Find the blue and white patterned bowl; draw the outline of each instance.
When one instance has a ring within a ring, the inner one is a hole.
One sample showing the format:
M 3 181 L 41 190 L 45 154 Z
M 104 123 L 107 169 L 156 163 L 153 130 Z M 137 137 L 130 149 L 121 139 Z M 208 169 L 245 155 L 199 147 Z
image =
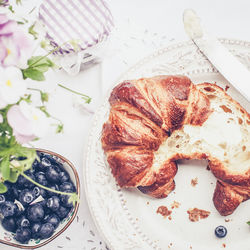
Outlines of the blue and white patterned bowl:
M 62 220 L 52 236 L 50 238 L 46 239 L 38 239 L 34 240 L 34 239 L 30 240 L 28 244 L 22 244 L 18 242 L 14 239 L 15 234 L 7 231 L 0 225 L 0 243 L 1 243 L 22 249 L 34 249 L 43 246 L 47 244 L 57 237 L 67 229 L 70 225 L 74 219 L 77 213 L 79 205 L 79 202 L 77 202 L 70 212 L 67 217 Z M 51 155 L 59 162 L 61 163 L 64 168 L 69 174 L 72 182 L 75 184 L 76 188 L 76 193 L 80 195 L 80 186 L 79 177 L 77 172 L 75 168 L 71 162 L 62 156 L 56 153 L 46 150 L 41 149 L 37 149 L 37 152 L 40 152 Z M 1 245 L 0 249 L 2 249 Z

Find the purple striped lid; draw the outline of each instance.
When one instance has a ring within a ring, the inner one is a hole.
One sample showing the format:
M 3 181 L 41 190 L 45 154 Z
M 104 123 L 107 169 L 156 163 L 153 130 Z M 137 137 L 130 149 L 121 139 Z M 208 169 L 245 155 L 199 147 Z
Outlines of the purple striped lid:
M 43 23 L 47 32 L 47 37 L 51 42 L 54 47 L 60 46 L 64 43 L 63 49 L 58 50 L 58 53 L 62 54 L 67 53 L 74 52 L 77 48 L 67 41 L 74 41 L 79 50 L 85 50 L 105 40 L 109 35 L 114 25 L 112 15 L 105 1 L 103 0 L 44 0 L 41 5 L 39 11 L 39 18 Z

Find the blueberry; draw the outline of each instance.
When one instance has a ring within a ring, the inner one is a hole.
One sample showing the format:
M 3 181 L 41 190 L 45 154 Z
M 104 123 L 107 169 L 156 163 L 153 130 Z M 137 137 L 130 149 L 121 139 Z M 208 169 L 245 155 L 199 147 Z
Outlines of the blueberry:
M 13 217 L 6 217 L 8 218 L 3 218 L 2 223 L 3 228 L 8 231 L 13 232 L 17 231 L 16 230 L 16 223 Z
M 60 180 L 60 171 L 61 173 L 60 167 L 56 165 L 51 165 L 53 166 L 49 166 L 45 173 L 48 180 L 53 183 L 58 183 Z
M 65 191 L 74 192 L 75 190 L 75 189 L 74 185 L 70 182 L 66 182 L 62 183 L 59 187 L 60 191 L 65 192 Z
M 46 158 L 43 154 L 41 155 L 40 156 L 40 161 L 34 161 L 32 167 L 35 172 L 39 172 L 40 171 L 45 172 L 48 166 L 52 165 L 51 164 Z
M 50 197 L 48 200 L 47 198 L 47 203 L 46 203 L 48 208 L 52 210 L 53 211 L 55 211 L 59 209 L 60 205 L 60 198 L 57 196 L 54 196 Z
M 43 222 L 47 222 L 46 221 L 50 215 L 51 213 L 51 211 L 50 211 L 46 213 L 45 214 L 43 221 Z
M 4 194 L 6 198 L 7 199 L 11 201 L 13 201 L 16 199 L 13 197 L 13 193 L 12 188 L 13 184 L 9 182 L 5 181 L 4 184 L 7 188 L 7 192 L 4 193 Z
M 18 199 L 19 195 L 21 191 L 21 190 L 16 187 L 16 185 L 12 185 L 11 190 L 13 199 L 16 200 L 14 199 Z
M 73 206 L 72 202 L 69 202 L 69 200 L 70 196 L 68 195 L 60 195 L 60 199 L 61 203 L 63 206 L 71 208 Z M 68 190 L 64 191 L 69 193 L 69 191 Z
M 38 172 L 40 169 L 40 162 L 37 160 L 35 160 L 32 165 L 32 167 L 33 171 Z
M 25 227 L 29 227 L 30 225 L 30 223 L 28 219 L 23 215 L 21 217 L 17 219 L 16 223 L 18 228 Z
M 40 239 L 45 239 L 51 237 L 54 231 L 54 228 L 52 224 L 50 223 L 44 223 L 46 224 L 42 224 L 40 229 L 39 236 L 42 238 Z
M 0 207 L 6 200 L 6 199 L 5 195 L 1 194 L 0 195 Z
M 31 237 L 31 231 L 27 228 L 19 228 L 18 230 L 17 228 L 15 239 L 19 242 L 23 244 L 27 244 Z
M 48 181 L 47 180 L 44 172 L 38 172 L 35 174 L 35 178 L 38 183 L 44 186 L 47 186 L 48 185 Z
M 45 211 L 44 213 L 44 209 L 42 205 L 38 203 L 37 203 L 33 205 L 30 205 L 27 210 L 27 218 L 32 222 L 37 222 L 41 221 L 44 217 Z
M 47 154 L 43 156 L 52 164 L 50 165 L 56 165 L 60 166 L 61 164 L 57 161 L 56 157 L 52 155 Z
M 17 210 L 15 214 L 16 217 L 18 217 L 22 215 L 25 211 L 25 209 L 21 203 L 19 202 L 21 204 L 18 204 L 18 200 L 15 204 L 17 205 Z
M 19 201 L 25 206 L 29 205 L 33 200 L 34 202 L 35 196 L 35 195 L 32 190 L 31 192 L 29 189 L 25 189 L 21 191 L 19 195 Z
M 17 205 L 15 204 L 11 201 L 6 201 L 2 204 L 1 208 L 1 212 L 4 217 L 9 217 L 15 215 L 18 209 Z
M 62 183 L 66 182 L 70 180 L 69 174 L 65 171 L 61 171 L 59 175 L 60 177 L 60 182 Z
M 35 196 L 35 198 L 39 197 L 41 195 L 44 199 L 47 195 L 47 194 L 46 190 L 41 188 L 37 186 L 36 185 L 33 189 L 33 192 Z
M 19 196 L 20 191 L 17 186 L 16 184 L 11 183 L 7 181 L 5 181 L 4 184 L 7 188 L 8 189 L 7 192 L 4 193 L 5 196 L 7 200 L 14 201 L 16 199 L 18 199 L 18 194 Z
M 60 221 L 60 219 L 56 214 L 52 214 L 50 215 L 46 218 L 43 220 L 47 223 L 51 223 L 53 226 L 55 230 L 59 225 Z
M 215 234 L 217 237 L 222 238 L 226 236 L 227 234 L 227 229 L 223 226 L 219 226 L 215 228 Z
M 34 184 L 25 178 L 24 176 L 20 175 L 19 176 L 17 180 L 17 184 L 19 188 L 30 188 L 34 187 Z M 34 174 L 30 171 L 25 171 L 25 174 L 29 177 L 34 180 L 35 178 Z
M 58 192 L 59 188 L 57 184 L 53 184 L 55 185 L 49 185 L 48 187 L 54 190 L 57 190 Z M 56 195 L 55 193 L 51 191 L 47 191 L 47 195 L 50 197 Z
M 58 210 L 57 209 L 56 213 L 60 219 L 63 219 L 69 214 L 70 210 L 70 209 L 63 206 L 60 206 Z
M 35 204 L 40 204 L 44 209 L 45 211 L 47 207 L 47 199 L 45 199 L 43 200 L 38 202 Z
M 45 156 L 41 158 L 41 164 L 44 168 L 45 169 L 50 166 L 51 166 L 51 161 L 47 158 L 49 157 Z
M 36 186 L 35 186 L 32 191 L 36 198 L 40 196 L 40 188 Z
M 39 238 L 40 229 L 41 227 L 41 223 L 35 223 L 31 226 L 31 230 L 32 238 L 37 239 Z

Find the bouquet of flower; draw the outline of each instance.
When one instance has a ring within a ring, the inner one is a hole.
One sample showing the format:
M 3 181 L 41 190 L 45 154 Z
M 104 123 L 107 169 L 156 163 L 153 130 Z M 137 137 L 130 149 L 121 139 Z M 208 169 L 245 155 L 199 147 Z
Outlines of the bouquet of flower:
M 46 108 L 46 103 L 48 100 L 49 94 L 35 87 L 36 81 L 46 80 L 44 75 L 50 68 L 57 67 L 48 56 L 62 47 L 53 48 L 44 56 L 34 55 L 34 48 L 37 44 L 37 37 L 38 33 L 34 30 L 35 25 L 34 23 L 27 28 L 28 21 L 26 19 L 16 20 L 13 8 L 6 0 L 0 0 L 1 11 L 0 12 L 0 73 L 1 77 L 0 82 L 0 174 L 0 193 L 5 193 L 7 189 L 5 182 L 16 182 L 20 174 L 27 178 L 25 171 L 31 168 L 33 163 L 37 157 L 36 150 L 31 147 L 26 147 L 24 145 L 45 135 L 50 123 L 51 117 Z M 60 86 L 79 95 L 88 103 L 91 99 L 87 96 L 73 91 L 61 85 Z M 62 132 L 63 128 L 63 124 L 59 121 L 57 125 L 57 133 Z M 39 92 L 40 100 L 33 100 L 32 95 L 35 92 Z M 69 194 L 74 202 L 77 199 L 76 194 Z M 45 46 L 43 41 L 40 46 Z M 30 181 L 35 183 L 34 179 Z M 43 187 L 52 191 L 47 187 Z

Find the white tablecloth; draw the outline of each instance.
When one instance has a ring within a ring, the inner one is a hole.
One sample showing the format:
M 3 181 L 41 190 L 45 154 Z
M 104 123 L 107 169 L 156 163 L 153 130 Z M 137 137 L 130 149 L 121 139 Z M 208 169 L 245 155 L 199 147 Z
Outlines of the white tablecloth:
M 47 76 L 46 84 L 61 83 L 91 96 L 93 101 L 90 106 L 94 111 L 100 103 L 102 97 L 114 82 L 120 74 L 130 67 L 141 58 L 149 54 L 153 51 L 177 42 L 188 40 L 188 38 L 184 31 L 182 20 L 183 9 L 190 8 L 195 10 L 201 18 L 203 24 L 209 32 L 218 37 L 234 38 L 242 40 L 250 40 L 250 34 L 249 30 L 250 20 L 250 1 L 244 0 L 212 0 L 208 1 L 190 0 L 108 0 L 115 19 L 115 30 L 112 36 L 111 46 L 107 48 L 104 57 L 103 62 L 85 71 L 80 72 L 76 77 L 69 76 L 62 72 L 58 73 L 50 72 Z M 63 155 L 73 162 L 78 171 L 79 175 L 82 181 L 84 163 L 84 150 L 87 140 L 88 133 L 91 126 L 92 114 L 86 114 L 83 108 L 75 103 L 74 98 L 63 89 L 58 89 L 51 94 L 49 108 L 50 112 L 63 121 L 65 127 L 63 134 L 57 135 L 53 133 L 34 144 L 35 146 L 51 150 Z M 81 203 L 77 217 L 68 229 L 51 243 L 41 248 L 46 250 L 65 249 L 78 249 L 97 250 L 106 248 L 105 244 L 100 237 L 97 229 L 93 223 L 85 198 L 83 186 L 81 184 Z M 7 250 L 12 248 L 1 244 L 1 249 Z

